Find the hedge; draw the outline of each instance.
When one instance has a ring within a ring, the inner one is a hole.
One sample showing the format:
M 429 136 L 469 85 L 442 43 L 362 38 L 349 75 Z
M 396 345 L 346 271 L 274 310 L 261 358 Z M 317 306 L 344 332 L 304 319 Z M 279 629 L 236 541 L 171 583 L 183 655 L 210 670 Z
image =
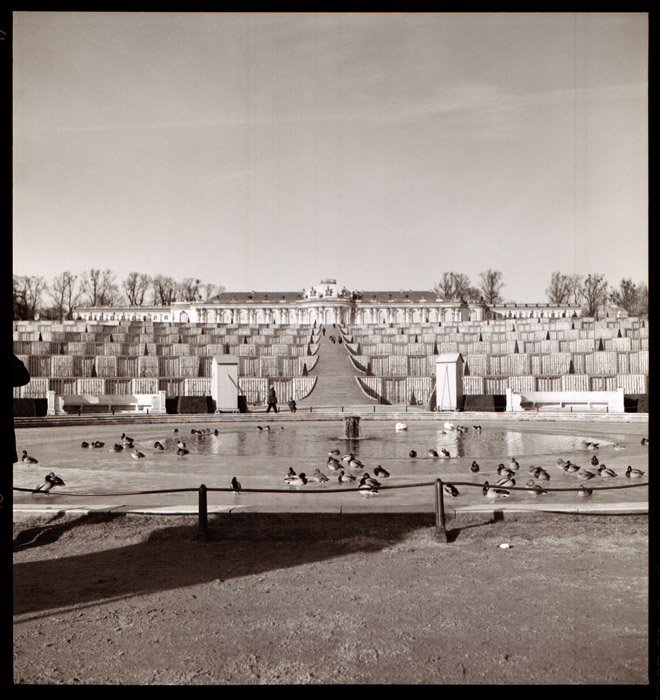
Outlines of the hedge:
M 14 417 L 20 417 L 47 416 L 48 402 L 47 398 L 13 398 L 13 413 Z

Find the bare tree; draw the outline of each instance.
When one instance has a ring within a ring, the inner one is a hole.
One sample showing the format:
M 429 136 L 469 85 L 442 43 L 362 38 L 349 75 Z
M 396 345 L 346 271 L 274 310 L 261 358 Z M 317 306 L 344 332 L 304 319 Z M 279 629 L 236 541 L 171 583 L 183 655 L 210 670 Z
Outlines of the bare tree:
M 574 273 L 567 276 L 569 291 L 569 301 L 576 305 L 580 303 L 582 296 L 583 275 L 578 273 Z
M 66 271 L 53 279 L 50 290 L 48 292 L 54 303 L 57 316 L 61 322 L 66 316 L 69 320 L 72 315 L 72 311 L 77 302 L 81 292 L 76 289 L 76 282 L 77 276 L 68 271 Z
M 111 270 L 107 269 L 103 271 L 93 268 L 88 272 L 82 272 L 81 289 L 82 293 L 86 295 L 90 306 L 111 306 L 119 303 L 120 299 L 119 290 L 114 280 L 116 276 Z
M 177 289 L 178 291 L 177 296 L 181 301 L 192 302 L 196 301 L 200 299 L 200 290 L 201 280 L 193 278 L 186 278 L 178 284 Z
M 152 282 L 154 304 L 168 305 L 177 300 L 176 299 L 177 285 L 173 278 L 161 275 L 157 275 Z
M 448 272 L 444 272 L 439 282 L 435 285 L 434 290 L 441 298 L 462 298 L 466 299 L 471 297 L 474 290 L 471 284 L 468 276 L 462 273 Z
M 602 274 L 589 274 L 582 285 L 582 298 L 584 301 L 585 315 L 591 317 L 595 317 L 599 308 L 605 304 L 608 297 L 607 293 L 608 285 Z
M 480 282 L 479 289 L 485 302 L 490 305 L 500 303 L 502 299 L 501 290 L 504 285 L 501 271 L 488 270 L 479 274 Z
M 631 315 L 635 313 L 638 301 L 638 291 L 636 286 L 630 278 L 621 280 L 619 289 L 612 288 L 608 297 L 613 303 L 622 308 Z
M 13 284 L 14 290 L 14 308 L 17 309 L 17 301 L 18 303 L 18 308 L 27 319 L 33 319 L 38 315 L 42 305 L 42 295 L 47 287 L 45 280 L 42 276 L 14 276 Z
M 206 301 L 210 300 L 214 298 L 218 295 L 226 290 L 225 286 L 220 285 L 216 285 L 212 283 L 206 283 L 205 287 L 205 291 L 204 300 Z
M 550 285 L 546 290 L 546 294 L 550 303 L 555 304 L 565 304 L 569 301 L 571 293 L 571 286 L 569 277 L 559 272 L 553 272 L 551 278 Z
M 634 312 L 635 315 L 640 316 L 648 315 L 648 287 L 646 283 L 639 283 L 637 290 L 637 301 Z
M 150 276 L 142 273 L 131 272 L 126 279 L 122 283 L 129 305 L 134 306 L 140 306 L 144 303 L 144 299 L 148 290 L 152 283 Z

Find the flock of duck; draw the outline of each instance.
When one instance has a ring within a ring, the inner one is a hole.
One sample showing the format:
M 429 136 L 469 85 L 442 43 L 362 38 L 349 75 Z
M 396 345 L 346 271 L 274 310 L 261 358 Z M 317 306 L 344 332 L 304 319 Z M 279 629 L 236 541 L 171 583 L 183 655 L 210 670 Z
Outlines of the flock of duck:
M 336 475 L 338 484 L 353 486 L 364 496 L 377 495 L 384 479 L 390 478 L 390 472 L 378 463 L 372 470 L 373 476 L 367 471 L 367 467 L 352 452 L 342 455 L 338 449 L 328 451 L 326 465 L 328 470 Z M 560 458 L 556 460 L 556 468 L 582 482 L 578 491 L 578 496 L 587 497 L 593 495 L 593 489 L 584 484 L 598 477 L 605 480 L 618 478 L 641 479 L 646 473 L 629 465 L 623 475 L 601 463 L 593 453 L 588 468 Z M 511 457 L 508 464 L 500 463 L 496 470 L 499 479 L 493 485 L 487 480 L 483 481 L 482 492 L 487 499 L 508 498 L 520 479 L 520 466 L 515 457 Z M 298 473 L 290 466 L 283 482 L 291 487 L 300 488 L 310 483 L 327 484 L 332 478 L 317 467 L 311 475 L 304 472 Z M 524 489 L 533 496 L 543 496 L 549 493 L 539 482 L 549 482 L 551 477 L 547 470 L 540 466 L 531 465 L 528 469 L 528 477 Z M 110 447 L 111 452 L 129 451 L 133 459 L 145 460 L 147 456 L 136 447 L 134 439 L 122 432 L 121 438 Z M 64 486 L 64 481 L 51 472 L 37 490 L 47 492 L 55 486 Z M 428 457 L 439 460 L 451 459 L 449 451 L 443 448 L 439 452 L 434 449 L 428 449 Z M 220 435 L 218 430 L 192 428 L 190 433 L 203 438 L 208 435 Z M 184 457 L 190 453 L 183 439 L 176 439 L 176 455 Z M 81 442 L 82 449 L 99 449 L 105 446 L 104 441 L 94 440 Z M 461 494 L 454 484 L 445 481 L 443 486 L 445 493 L 453 498 Z M 23 450 L 21 461 L 27 464 L 39 464 L 38 460 Z M 584 440 L 581 445 L 594 453 L 599 448 L 598 442 Z M 230 490 L 240 494 L 242 487 L 236 476 L 231 479 Z M 470 466 L 470 471 L 475 475 L 482 470 L 476 459 Z M 445 423 L 446 429 L 465 432 L 467 428 Z M 160 452 L 166 450 L 162 442 L 154 441 L 153 449 Z M 416 450 L 410 450 L 409 457 L 415 460 L 418 455 Z M 270 426 L 256 426 L 259 431 L 270 430 Z M 648 438 L 642 438 L 641 444 L 648 445 Z M 396 429 L 408 429 L 399 423 Z M 482 426 L 472 426 L 479 432 Z M 176 427 L 173 432 L 178 433 Z

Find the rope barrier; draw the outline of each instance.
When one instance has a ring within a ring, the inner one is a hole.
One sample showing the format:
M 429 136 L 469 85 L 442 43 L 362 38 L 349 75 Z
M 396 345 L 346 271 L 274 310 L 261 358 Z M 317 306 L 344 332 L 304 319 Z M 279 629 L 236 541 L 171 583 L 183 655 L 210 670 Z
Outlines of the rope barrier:
M 340 488 L 328 488 L 306 489 L 291 487 L 284 489 L 267 489 L 241 488 L 240 493 L 250 493 L 319 494 L 357 492 L 363 491 L 363 489 L 348 486 Z M 98 497 L 107 496 L 130 496 L 190 492 L 197 492 L 200 487 L 187 487 L 189 488 L 149 490 L 144 491 L 124 492 L 78 493 L 58 490 L 57 494 L 71 496 Z M 387 485 L 383 484 L 375 489 L 379 491 L 427 487 L 434 486 L 438 480 L 434 481 L 410 484 Z M 589 486 L 589 490 L 596 491 L 614 490 L 649 486 L 647 482 L 612 486 Z M 483 489 L 485 483 L 452 481 L 444 480 L 443 483 L 458 486 L 472 487 Z M 541 486 L 544 492 L 561 492 L 582 491 L 581 487 L 558 488 Z M 511 491 L 532 491 L 534 486 L 510 486 L 502 487 L 489 483 L 490 487 L 501 488 Z M 234 489 L 227 487 L 206 487 L 206 491 L 237 493 Z M 41 490 L 13 487 L 14 491 L 33 493 L 43 493 Z

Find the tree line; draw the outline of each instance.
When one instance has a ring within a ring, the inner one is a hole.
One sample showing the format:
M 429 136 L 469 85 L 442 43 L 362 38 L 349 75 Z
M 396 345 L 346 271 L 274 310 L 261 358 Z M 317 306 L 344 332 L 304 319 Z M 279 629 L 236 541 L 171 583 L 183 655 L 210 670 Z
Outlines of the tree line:
M 617 287 L 611 286 L 602 274 L 596 273 L 585 276 L 581 274 L 564 274 L 560 272 L 553 272 L 548 286 L 545 291 L 548 303 L 560 305 L 578 305 L 586 316 L 595 317 L 610 304 L 619 307 L 632 316 L 648 315 L 648 287 L 646 283 L 635 284 L 630 278 L 623 278 Z M 474 287 L 468 276 L 462 273 L 445 272 L 433 290 L 444 298 L 463 299 L 467 301 L 482 301 L 491 306 L 503 303 L 502 289 L 505 285 L 501 271 L 489 270 L 479 274 L 479 283 Z
M 113 271 L 93 268 L 78 275 L 66 271 L 57 276 L 49 283 L 41 276 L 13 276 L 13 320 L 26 320 L 38 318 L 57 320 L 71 319 L 75 308 L 81 306 L 141 306 L 148 304 L 167 306 L 176 301 L 210 301 L 226 287 L 188 277 L 180 281 L 164 275 L 151 276 L 133 271 L 119 284 Z M 644 283 L 635 284 L 630 278 L 623 278 L 617 287 L 610 286 L 602 274 L 565 274 L 553 272 L 545 292 L 549 303 L 579 305 L 586 316 L 595 317 L 609 304 L 617 306 L 634 316 L 648 315 L 648 286 Z M 478 284 L 474 285 L 464 273 L 444 272 L 433 290 L 443 298 L 477 302 L 481 301 L 490 306 L 504 303 L 502 292 L 505 285 L 501 271 L 488 270 L 479 274 Z
M 152 277 L 144 273 L 132 272 L 120 283 L 112 271 L 93 268 L 78 275 L 66 271 L 55 277 L 49 284 L 43 276 L 13 276 L 13 308 L 14 320 L 25 320 L 39 318 L 58 320 L 71 319 L 75 308 L 81 306 L 139 306 L 150 304 L 166 306 L 176 301 L 208 301 L 225 290 L 224 286 L 208 283 L 191 277 L 178 281 L 169 276 L 159 275 Z

